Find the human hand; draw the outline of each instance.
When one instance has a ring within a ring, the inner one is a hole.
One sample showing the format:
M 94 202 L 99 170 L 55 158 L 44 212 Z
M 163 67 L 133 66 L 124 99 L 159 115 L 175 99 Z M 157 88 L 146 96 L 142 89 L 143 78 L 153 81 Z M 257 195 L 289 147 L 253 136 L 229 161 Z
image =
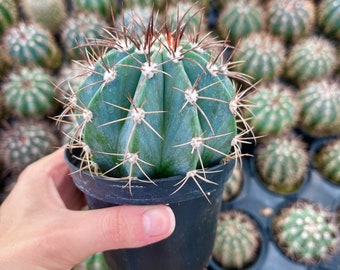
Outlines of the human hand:
M 15 187 L 0 207 L 0 264 L 2 269 L 21 270 L 41 270 L 46 269 L 50 270 L 69 269 L 93 253 L 111 249 L 139 247 L 167 238 L 173 231 L 175 226 L 175 218 L 170 208 L 164 205 L 152 206 L 120 206 L 95 210 L 79 211 L 85 204 L 84 196 L 74 185 L 69 174 L 68 168 L 63 158 L 63 148 L 27 167 L 21 174 Z

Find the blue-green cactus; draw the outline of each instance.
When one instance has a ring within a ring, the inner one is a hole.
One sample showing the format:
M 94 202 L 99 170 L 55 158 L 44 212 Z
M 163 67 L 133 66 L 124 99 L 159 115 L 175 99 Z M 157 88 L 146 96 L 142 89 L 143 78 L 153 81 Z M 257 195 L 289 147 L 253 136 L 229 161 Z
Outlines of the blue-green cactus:
M 339 40 L 340 38 L 340 1 L 338 0 L 322 0 L 319 5 L 318 12 L 318 21 L 319 25 L 322 30 L 327 36 L 335 38 Z
M 10 26 L 15 24 L 18 20 L 19 19 L 18 12 L 18 8 L 15 0 L 4 0 L 0 2 L 0 34 L 3 34 L 6 29 Z
M 109 18 L 115 13 L 118 11 L 118 2 L 120 1 L 114 0 L 73 0 L 73 2 L 75 9 L 79 9 L 79 10 L 97 13 L 105 18 Z

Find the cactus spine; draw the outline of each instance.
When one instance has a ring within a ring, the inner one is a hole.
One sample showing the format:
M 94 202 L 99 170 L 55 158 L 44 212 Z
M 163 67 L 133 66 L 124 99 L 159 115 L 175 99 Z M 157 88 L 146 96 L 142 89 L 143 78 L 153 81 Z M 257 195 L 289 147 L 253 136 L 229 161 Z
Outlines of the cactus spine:
M 339 40 L 340 38 L 340 19 L 339 21 L 340 13 L 340 1 L 338 0 L 322 0 L 320 3 L 318 11 L 318 22 L 323 32 L 330 37 L 331 37 L 335 38 Z

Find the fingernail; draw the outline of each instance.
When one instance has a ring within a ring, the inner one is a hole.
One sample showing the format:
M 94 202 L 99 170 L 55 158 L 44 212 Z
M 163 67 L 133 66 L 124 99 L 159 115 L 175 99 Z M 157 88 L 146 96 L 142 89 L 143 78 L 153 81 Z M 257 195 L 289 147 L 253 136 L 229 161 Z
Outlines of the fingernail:
M 175 227 L 175 217 L 172 211 L 169 207 L 157 207 L 146 211 L 143 216 L 143 223 L 145 231 L 149 236 L 157 236 L 161 235 L 170 234 L 172 233 Z

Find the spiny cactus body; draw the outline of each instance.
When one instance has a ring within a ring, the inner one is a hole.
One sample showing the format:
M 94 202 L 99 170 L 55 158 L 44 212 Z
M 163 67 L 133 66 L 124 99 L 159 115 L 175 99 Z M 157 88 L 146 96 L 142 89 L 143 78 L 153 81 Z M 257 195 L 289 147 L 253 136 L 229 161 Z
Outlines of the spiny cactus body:
M 154 7 L 156 11 L 159 10 L 163 10 L 166 6 L 166 4 L 169 4 L 173 1 L 171 0 L 167 0 L 169 1 L 163 0 L 125 0 L 124 2 L 124 6 L 128 8 L 134 8 L 137 6 L 150 7 Z
M 103 253 L 96 253 L 86 259 L 81 263 L 77 265 L 72 269 L 74 270 L 109 270 L 104 258 Z
M 233 0 L 227 2 L 218 18 L 218 22 L 217 27 L 220 35 L 226 37 L 226 36 L 235 44 L 242 38 L 243 38 L 254 32 L 258 32 L 263 29 L 264 17 L 264 12 L 262 7 L 257 1 L 251 0 L 252 1 L 246 0 L 237 1 Z
M 19 24 L 12 27 L 5 33 L 4 40 L 5 48 L 11 59 L 16 65 L 39 65 L 45 67 L 54 69 L 59 67 L 61 63 L 61 51 L 57 45 L 55 40 L 51 33 L 40 25 L 33 23 L 20 22 Z
M 333 139 L 320 147 L 315 153 L 313 157 L 314 164 L 317 170 L 327 179 L 335 183 L 340 184 L 340 139 Z
M 222 201 L 225 202 L 229 201 L 236 197 L 240 192 L 242 188 L 243 180 L 242 169 L 239 164 L 238 166 L 235 166 L 234 170 L 230 178 L 227 182 L 225 182 L 222 195 Z
M 335 38 L 339 40 L 340 40 L 340 2 L 339 0 L 322 0 L 320 3 L 318 11 L 318 22 L 322 30 L 327 36 Z
M 309 34 L 314 24 L 315 20 L 315 7 L 313 1 L 309 0 L 271 0 L 268 4 L 268 12 L 267 19 L 269 32 L 284 39 L 286 41 L 295 41 L 300 38 Z
M 99 14 L 105 18 L 109 18 L 115 13 L 116 13 L 118 6 L 118 1 L 114 0 L 73 0 L 73 1 L 75 8 L 84 11 L 94 12 Z
M 250 216 L 238 210 L 230 210 L 228 211 L 221 212 L 217 227 L 216 236 L 213 251 L 213 258 L 224 267 L 231 269 L 243 269 L 252 264 L 256 259 L 259 253 L 259 249 L 261 248 L 261 239 L 260 232 L 256 224 Z
M 300 90 L 297 97 L 301 106 L 301 109 L 299 117 L 299 127 L 311 136 L 318 137 L 333 135 L 340 133 L 340 87 L 339 83 L 330 79 L 325 79 L 318 82 L 312 82 Z
M 307 172 L 308 160 L 308 155 L 306 149 L 306 147 L 302 141 L 296 137 L 290 136 L 285 136 L 268 138 L 260 144 L 256 150 L 256 168 L 261 180 L 268 188 L 274 192 L 284 194 L 291 193 L 301 186 L 304 180 L 305 173 Z
M 15 0 L 4 0 L 0 2 L 0 34 L 3 34 L 8 27 L 15 24 L 18 20 L 18 11 Z
M 326 211 L 322 205 L 315 203 L 300 201 L 296 201 L 296 202 L 281 209 L 275 217 L 273 221 L 273 227 L 274 237 L 278 245 L 288 257 L 294 260 L 308 265 L 326 261 L 336 252 L 338 243 L 339 229 L 336 224 L 335 219 L 330 212 Z

